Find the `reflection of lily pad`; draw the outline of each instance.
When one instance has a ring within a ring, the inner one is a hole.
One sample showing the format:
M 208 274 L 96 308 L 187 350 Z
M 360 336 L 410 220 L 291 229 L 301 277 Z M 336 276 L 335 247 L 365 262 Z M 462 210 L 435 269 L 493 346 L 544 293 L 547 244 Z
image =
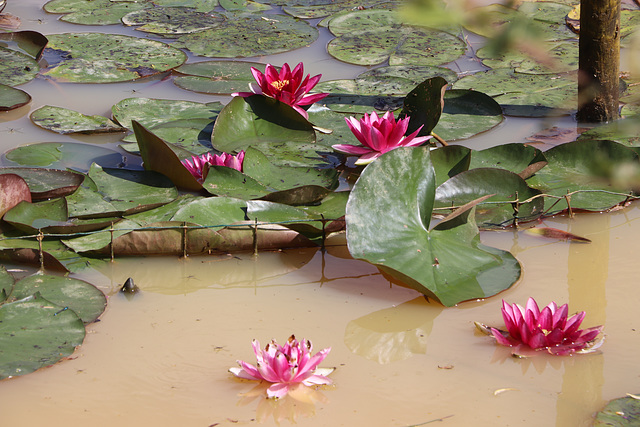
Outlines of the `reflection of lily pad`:
M 68 33 L 48 35 L 49 44 L 45 52 L 45 57 L 51 66 L 41 73 L 56 80 L 80 83 L 100 83 L 130 81 L 145 77 L 156 75 L 181 65 L 186 59 L 186 55 L 180 50 L 168 45 L 157 41 L 113 34 L 89 33 Z
M 518 73 L 510 69 L 494 69 L 486 72 L 482 72 L 460 79 L 452 85 L 456 89 L 471 89 L 483 92 L 491 96 L 500 104 L 507 115 L 534 117 L 540 117 L 567 114 L 577 106 L 577 84 L 575 76 L 555 75 L 542 75 Z
M 285 52 L 309 45 L 318 38 L 318 30 L 304 21 L 284 15 L 273 15 L 261 16 L 257 13 L 257 16 L 246 15 L 230 17 L 225 21 L 215 28 L 179 37 L 172 46 L 187 49 L 199 56 L 234 58 L 256 56 Z
M 128 130 L 120 126 L 105 117 L 97 115 L 92 116 L 88 116 L 75 111 L 60 107 L 46 105 L 32 112 L 30 117 L 33 123 L 42 128 L 62 134 L 77 133 L 92 134 L 97 133 L 124 132 Z
M 335 58 L 345 62 L 360 65 L 373 65 L 382 63 L 388 60 L 390 65 L 440 65 L 453 61 L 465 52 L 467 46 L 462 40 L 450 34 L 419 27 L 413 27 L 412 26 L 387 26 L 347 33 L 331 41 L 327 48 L 329 53 Z
M 14 86 L 26 83 L 35 78 L 39 70 L 38 63 L 28 55 L 12 50 L 0 46 L 0 81 L 3 85 Z

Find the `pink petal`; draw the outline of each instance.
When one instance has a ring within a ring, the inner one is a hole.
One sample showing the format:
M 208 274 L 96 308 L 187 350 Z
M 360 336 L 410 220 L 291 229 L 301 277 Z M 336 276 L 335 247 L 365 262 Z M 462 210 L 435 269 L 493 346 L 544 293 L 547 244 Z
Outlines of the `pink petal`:
M 290 384 L 286 383 L 277 383 L 270 386 L 267 390 L 267 394 L 268 398 L 280 398 L 284 396 L 288 393 L 290 386 Z
M 337 144 L 332 146 L 332 148 L 337 151 L 347 154 L 353 155 L 357 155 L 357 156 L 369 153 L 372 151 L 370 148 L 366 147 L 352 145 L 346 144 Z
M 333 381 L 329 378 L 326 377 L 322 375 L 311 375 L 311 376 L 305 379 L 302 383 L 307 386 L 316 385 L 325 385 L 332 384 Z
M 366 165 L 372 162 L 376 159 L 382 155 L 382 153 L 374 151 L 372 152 L 364 155 L 359 158 L 355 163 L 355 165 Z

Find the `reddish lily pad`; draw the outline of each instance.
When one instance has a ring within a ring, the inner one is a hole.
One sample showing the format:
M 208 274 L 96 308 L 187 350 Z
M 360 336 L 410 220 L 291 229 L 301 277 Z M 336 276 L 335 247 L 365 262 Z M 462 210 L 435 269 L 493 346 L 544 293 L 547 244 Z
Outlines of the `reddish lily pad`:
M 0 174 L 0 218 L 8 211 L 22 201 L 31 202 L 31 195 L 29 187 L 24 179 L 18 175 L 1 171 L 5 173 Z
M 16 168 L 9 167 L 5 168 L 0 168 L 0 173 L 16 174 L 25 180 L 31 193 L 31 200 L 37 201 L 63 197 L 73 193 L 84 180 L 84 176 L 74 172 L 63 170 L 39 168 Z

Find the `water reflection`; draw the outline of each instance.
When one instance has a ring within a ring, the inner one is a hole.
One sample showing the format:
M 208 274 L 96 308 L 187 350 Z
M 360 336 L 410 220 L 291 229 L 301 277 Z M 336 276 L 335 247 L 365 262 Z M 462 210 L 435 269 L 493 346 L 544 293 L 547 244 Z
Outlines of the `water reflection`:
M 256 408 L 256 419 L 260 424 L 272 418 L 275 423 L 279 426 L 281 421 L 287 420 L 293 424 L 298 422 L 299 418 L 309 418 L 315 416 L 316 412 L 316 403 L 329 403 L 328 398 L 319 390 L 299 384 L 291 388 L 288 394 L 279 399 L 266 399 L 266 390 L 271 384 L 262 382 L 257 385 L 247 392 L 239 394 L 240 398 L 237 403 L 238 406 L 246 406 L 251 405 L 254 401 L 258 401 Z
M 384 364 L 407 359 L 413 355 L 426 353 L 428 336 L 431 332 L 435 318 L 442 312 L 443 306 L 436 303 L 428 303 L 424 297 L 419 297 L 391 308 L 383 309 L 351 321 L 347 324 L 345 332 L 345 343 L 352 352 L 373 361 Z

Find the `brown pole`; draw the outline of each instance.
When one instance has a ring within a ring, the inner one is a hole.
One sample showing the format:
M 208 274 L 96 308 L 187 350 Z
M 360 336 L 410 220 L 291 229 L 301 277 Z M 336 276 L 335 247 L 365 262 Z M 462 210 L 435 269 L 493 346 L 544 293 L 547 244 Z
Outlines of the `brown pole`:
M 577 118 L 579 122 L 604 122 L 619 119 L 619 73 L 620 51 L 620 0 L 581 0 L 579 50 L 578 99 L 578 109 Z

